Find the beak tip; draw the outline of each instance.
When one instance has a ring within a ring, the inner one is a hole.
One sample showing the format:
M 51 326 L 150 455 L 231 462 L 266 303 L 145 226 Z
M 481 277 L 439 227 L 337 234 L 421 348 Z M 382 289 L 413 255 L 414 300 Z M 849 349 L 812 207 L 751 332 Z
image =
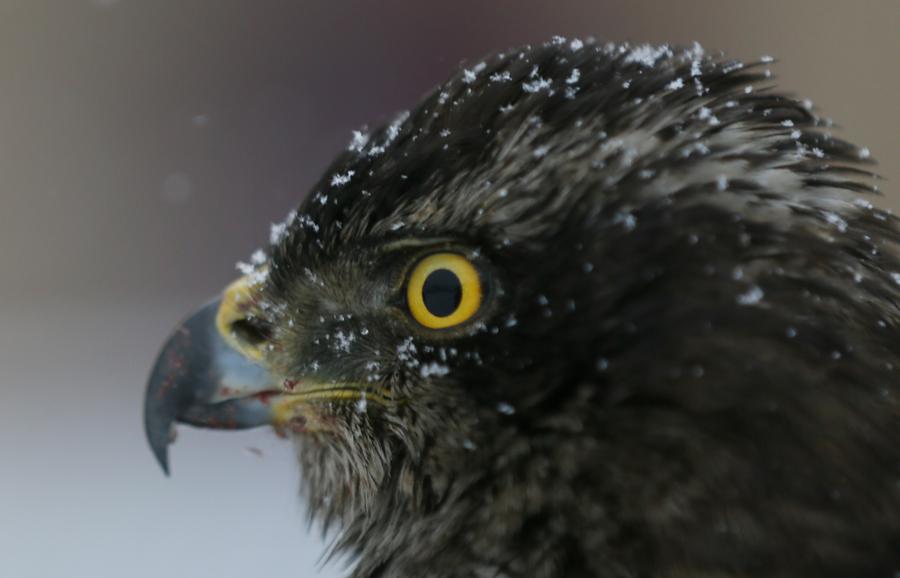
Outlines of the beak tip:
M 166 477 L 170 477 L 170 470 L 168 461 L 167 450 L 165 447 L 160 450 L 154 449 L 154 454 L 158 463 Z
M 212 302 L 204 307 L 196 314 L 181 324 L 164 345 L 156 360 L 146 387 L 144 406 L 144 423 L 147 440 L 156 459 L 166 476 L 170 474 L 167 450 L 174 437 L 174 426 L 178 418 L 179 413 L 191 403 L 196 394 L 191 388 L 196 380 L 195 368 L 185 362 L 187 352 L 197 349 L 195 341 L 203 339 L 205 329 L 211 327 L 218 307 L 217 302 Z M 205 355 L 209 355 L 201 346 L 200 351 Z
M 144 425 L 147 441 L 157 462 L 166 476 L 170 475 L 168 446 L 175 440 L 175 423 L 223 429 L 240 429 L 269 424 L 271 409 L 252 396 L 216 400 L 215 395 L 222 383 L 239 383 L 248 388 L 251 393 L 272 391 L 271 379 L 263 367 L 235 349 L 224 338 L 217 325 L 217 317 L 222 300 L 217 300 L 209 303 L 182 323 L 169 338 L 159 353 L 146 386 L 144 402 Z
M 169 440 L 167 436 L 159 435 L 159 431 L 154 431 L 155 428 L 147 427 L 147 438 L 152 452 L 164 474 L 168 477 L 170 474 L 168 455 L 168 450 Z

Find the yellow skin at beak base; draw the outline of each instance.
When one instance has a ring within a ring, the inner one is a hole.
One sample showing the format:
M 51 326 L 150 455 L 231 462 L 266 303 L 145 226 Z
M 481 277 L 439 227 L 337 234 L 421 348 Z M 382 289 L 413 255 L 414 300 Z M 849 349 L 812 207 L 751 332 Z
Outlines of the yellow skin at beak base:
M 372 385 L 356 384 L 338 384 L 304 383 L 301 389 L 295 390 L 281 388 L 278 393 L 274 393 L 271 402 L 272 414 L 271 425 L 276 428 L 286 427 L 292 420 L 299 416 L 309 418 L 309 405 L 318 403 L 359 401 L 363 399 L 386 406 L 390 397 L 379 392 L 367 391 Z M 235 322 L 246 318 L 254 305 L 256 291 L 247 276 L 234 280 L 224 291 L 216 317 L 216 329 L 225 341 L 233 348 L 260 365 L 264 362 L 263 348 L 250 346 L 240 341 L 232 328 Z
M 239 340 L 232 328 L 236 321 L 246 319 L 254 303 L 255 293 L 247 276 L 234 280 L 224 291 L 216 317 L 216 329 L 228 345 L 256 362 L 262 362 L 263 353 L 260 347 L 251 347 Z

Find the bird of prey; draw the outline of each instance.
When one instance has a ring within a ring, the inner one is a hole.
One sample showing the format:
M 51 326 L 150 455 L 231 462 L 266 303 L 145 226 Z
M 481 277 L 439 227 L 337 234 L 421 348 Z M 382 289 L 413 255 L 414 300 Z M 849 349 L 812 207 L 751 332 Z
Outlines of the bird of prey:
M 500 53 L 460 70 L 408 112 L 372 131 L 359 131 L 287 220 L 272 229 L 271 244 L 243 266 L 245 275 L 178 328 L 161 353 L 148 385 L 144 416 L 150 444 L 165 469 L 170 430 L 176 422 L 219 429 L 272 425 L 295 442 L 310 516 L 339 531 L 333 548 L 353 558 L 352 577 L 893 578 L 900 570 L 900 232 L 897 219 L 869 202 L 875 188 L 868 151 L 837 138 L 811 104 L 773 90 L 768 57 L 745 63 L 690 47 L 613 44 L 556 38 L 546 44 Z

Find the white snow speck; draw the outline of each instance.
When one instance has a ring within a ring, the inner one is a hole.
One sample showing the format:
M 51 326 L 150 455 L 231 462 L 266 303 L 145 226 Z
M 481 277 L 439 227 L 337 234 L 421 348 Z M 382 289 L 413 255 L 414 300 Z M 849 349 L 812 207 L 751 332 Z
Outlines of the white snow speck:
M 277 244 L 285 236 L 287 227 L 285 223 L 273 223 L 270 228 L 270 244 Z
M 356 403 L 356 411 L 359 413 L 365 413 L 367 409 L 367 401 L 365 392 L 362 392 L 362 396 Z
M 244 275 L 248 275 L 253 273 L 255 271 L 255 267 L 251 264 L 244 262 L 240 261 L 235 264 L 236 269 Z
M 542 77 L 538 76 L 532 80 L 528 82 L 522 84 L 522 88 L 525 92 L 533 94 L 538 92 L 542 90 L 548 90 L 551 86 L 551 81 Z
M 698 113 L 698 118 L 701 120 L 705 120 L 712 126 L 716 126 L 720 124 L 719 119 L 713 114 L 711 108 L 705 107 L 701 107 Z
M 633 48 L 624 59 L 624 63 L 638 63 L 646 67 L 653 67 L 658 59 L 664 56 L 671 56 L 671 51 L 669 47 L 665 45 L 659 46 L 654 46 L 647 44 Z
M 894 272 L 890 274 L 890 275 L 893 281 L 898 285 L 900 285 L 900 273 Z
M 386 139 L 384 146 L 374 147 L 370 150 L 369 155 L 372 156 L 375 149 L 380 149 L 380 154 L 384 152 L 385 147 L 396 139 L 399 135 L 401 127 L 408 118 L 409 116 L 409 111 L 403 111 L 395 117 L 395 118 L 386 130 Z
M 449 367 L 435 362 L 431 362 L 420 367 L 420 374 L 423 378 L 427 378 L 431 376 L 443 376 L 449 374 Z
M 417 350 L 412 337 L 407 337 L 401 344 L 397 346 L 397 353 L 398 359 L 406 364 L 410 368 L 418 366 L 419 362 L 416 356 Z
M 335 338 L 335 349 L 341 352 L 348 353 L 350 352 L 352 342 L 355 341 L 355 336 L 353 332 L 345 333 L 342 331 L 338 330 L 334 336 Z
M 767 55 L 763 55 L 762 57 L 761 55 L 760 62 L 763 63 L 770 63 L 774 62 L 775 59 L 771 56 Z
M 288 228 L 298 217 L 297 212 L 293 210 L 288 213 L 286 220 L 281 223 L 273 223 L 270 227 L 270 244 L 278 244 L 287 233 Z M 305 219 L 309 221 L 315 231 L 318 231 L 318 227 L 308 216 L 304 215 Z
M 690 158 L 695 152 L 702 156 L 710 153 L 710 150 L 706 144 L 702 142 L 694 142 L 684 147 L 681 151 L 681 155 L 685 158 Z
M 632 231 L 636 228 L 637 222 L 637 218 L 633 214 L 621 212 L 617 213 L 613 219 L 613 224 L 622 224 L 627 231 Z
M 583 43 L 584 42 L 579 39 L 573 39 L 570 43 L 570 49 L 573 51 L 577 51 L 583 48 Z
M 299 222 L 301 226 L 312 230 L 315 232 L 319 232 L 319 227 L 317 223 L 307 214 L 297 215 L 294 212 L 294 219 L 291 219 L 283 225 L 287 226 L 295 219 Z
M 550 147 L 546 145 L 542 145 L 534 149 L 533 154 L 534 158 L 541 158 L 545 156 L 550 151 Z
M 738 304 L 747 306 L 748 305 L 754 305 L 759 303 L 764 298 L 764 291 L 758 286 L 754 285 L 747 291 L 737 296 L 737 300 Z
M 837 227 L 840 233 L 847 232 L 848 225 L 846 221 L 836 214 L 831 212 L 825 212 L 824 216 L 827 222 Z
M 684 81 L 680 78 L 676 78 L 667 84 L 665 88 L 671 91 L 678 90 L 684 87 Z
M 257 249 L 251 256 L 250 260 L 252 264 L 256 265 L 260 265 L 266 262 L 267 256 L 265 252 L 261 249 Z
M 350 143 L 348 146 L 348 150 L 356 153 L 362 152 L 369 141 L 369 135 L 355 129 L 352 133 L 352 138 Z
M 716 187 L 718 191 L 725 191 L 728 187 L 729 184 L 726 175 L 718 175 L 716 179 Z
M 793 127 L 794 125 L 793 121 L 789 119 L 787 119 L 781 122 L 782 127 L 783 126 L 786 127 Z
M 254 264 L 250 264 L 242 262 L 236 263 L 236 267 L 247 279 L 250 285 L 254 286 L 262 284 L 267 280 L 269 273 L 268 268 L 260 267 Z
M 470 84 L 476 80 L 478 74 L 486 68 L 486 62 L 480 62 L 475 66 L 471 69 L 465 69 L 463 72 L 463 82 L 466 84 Z
M 351 179 L 356 172 L 352 170 L 348 170 L 346 173 L 333 175 L 330 184 L 333 187 L 340 187 L 349 183 Z
M 692 44 L 691 48 L 685 51 L 685 56 L 696 60 L 701 58 L 705 55 L 705 50 L 699 42 L 695 41 Z
M 568 78 L 565 80 L 566 84 L 574 84 L 578 82 L 581 74 L 579 68 L 573 68 Z
M 488 79 L 492 82 L 508 82 L 512 79 L 511 75 L 509 71 L 503 71 L 502 73 L 498 72 L 493 73 Z
M 501 413 L 505 415 L 513 415 L 515 412 L 515 408 L 510 404 L 506 402 L 500 402 L 497 406 L 497 410 Z
M 859 150 L 858 155 L 860 159 L 868 159 L 870 156 L 870 152 L 869 148 L 865 147 L 864 147 Z

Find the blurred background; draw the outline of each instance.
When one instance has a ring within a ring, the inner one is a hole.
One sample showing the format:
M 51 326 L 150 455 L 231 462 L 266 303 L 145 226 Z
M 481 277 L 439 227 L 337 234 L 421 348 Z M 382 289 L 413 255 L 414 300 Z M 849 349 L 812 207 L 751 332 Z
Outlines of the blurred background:
M 0 0 L 0 577 L 198 577 L 341 576 L 342 566 L 317 564 L 325 545 L 318 533 L 309 531 L 297 495 L 298 474 L 289 447 L 267 430 L 229 434 L 182 429 L 172 452 L 173 476 L 166 480 L 145 445 L 141 421 L 143 383 L 160 345 L 179 318 L 222 288 L 236 273 L 234 265 L 268 240 L 268 226 L 297 204 L 332 156 L 349 142 L 350 131 L 408 108 L 460 63 L 509 46 L 546 41 L 553 35 L 661 43 L 692 43 L 747 59 L 772 54 L 780 87 L 812 101 L 843 128 L 840 135 L 872 150 L 885 177 L 883 205 L 899 208 L 900 3 L 895 0 L 858 2 L 826 1 L 461 1 L 57 0 Z

